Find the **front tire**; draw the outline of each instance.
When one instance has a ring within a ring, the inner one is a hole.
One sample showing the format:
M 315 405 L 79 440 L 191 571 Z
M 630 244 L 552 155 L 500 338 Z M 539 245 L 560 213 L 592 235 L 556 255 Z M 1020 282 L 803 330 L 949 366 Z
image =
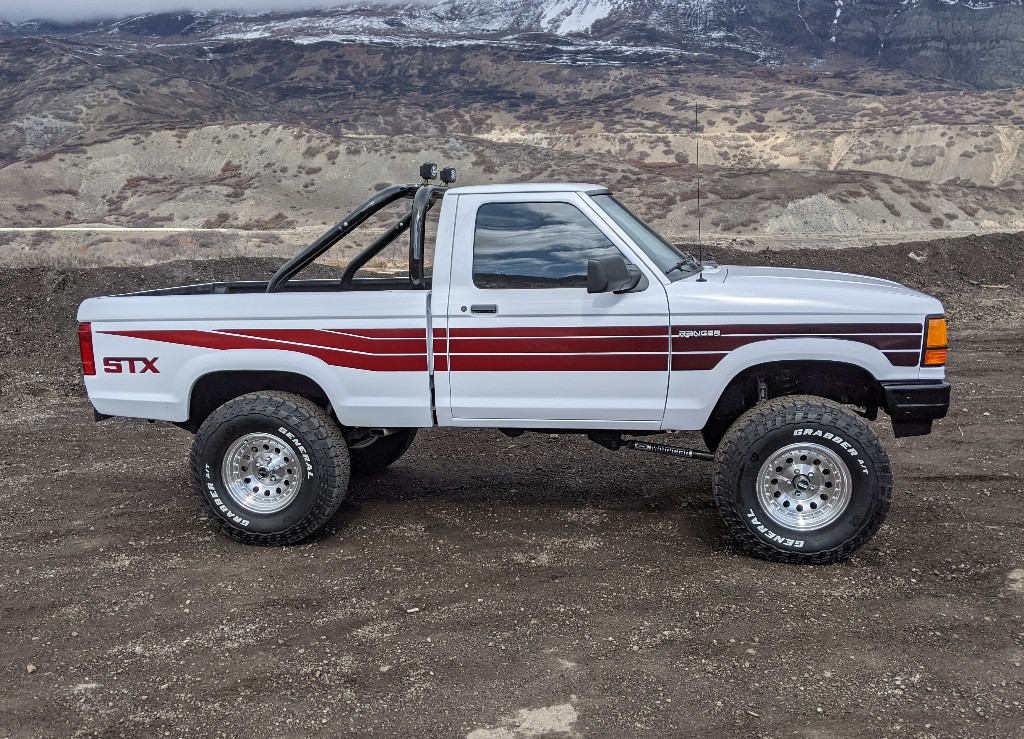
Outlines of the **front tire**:
M 192 445 L 191 466 L 194 489 L 204 510 L 221 532 L 239 542 L 267 546 L 287 545 L 301 541 L 319 530 L 336 512 L 347 492 L 349 477 L 349 452 L 338 426 L 323 409 L 307 399 L 288 393 L 267 391 L 240 396 L 220 406 L 203 422 Z
M 892 498 L 892 478 L 889 458 L 872 430 L 857 416 L 839 405 L 808 396 L 789 396 L 760 403 L 736 420 L 720 443 L 716 457 L 714 493 L 723 522 L 743 550 L 758 557 L 781 562 L 815 564 L 843 561 L 870 540 L 885 520 Z

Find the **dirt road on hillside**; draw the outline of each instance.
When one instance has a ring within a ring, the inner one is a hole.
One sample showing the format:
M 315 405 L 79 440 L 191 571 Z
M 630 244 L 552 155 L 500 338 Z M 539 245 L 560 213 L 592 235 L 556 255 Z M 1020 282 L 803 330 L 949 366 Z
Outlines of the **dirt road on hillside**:
M 149 268 L 89 270 L 0 270 L 3 304 L 0 364 L 4 480 L 0 534 L 0 736 L 463 737 L 478 739 L 669 737 L 1012 737 L 1024 726 L 1024 474 L 1024 337 L 1018 239 L 1008 237 L 884 250 L 746 255 L 748 261 L 882 273 L 942 295 L 951 313 L 953 408 L 929 437 L 895 440 L 886 421 L 875 424 L 893 460 L 897 489 L 888 524 L 856 558 L 842 565 L 798 569 L 736 555 L 717 520 L 710 493 L 710 465 L 603 449 L 580 439 L 453 430 L 422 431 L 409 453 L 387 473 L 354 479 L 349 499 L 322 535 L 302 546 L 269 550 L 238 545 L 212 531 L 189 492 L 185 462 L 191 436 L 170 425 L 121 420 L 94 424 L 78 378 L 73 309 L 87 295 L 205 279 L 267 274 L 269 263 L 179 263 Z M 677 443 L 699 445 L 698 436 L 683 435 Z

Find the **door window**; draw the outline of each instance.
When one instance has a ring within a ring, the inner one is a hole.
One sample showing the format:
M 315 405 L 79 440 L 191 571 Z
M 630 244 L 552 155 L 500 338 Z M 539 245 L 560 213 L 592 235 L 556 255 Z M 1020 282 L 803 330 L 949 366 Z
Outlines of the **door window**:
M 572 204 L 555 202 L 519 202 L 515 203 L 487 203 L 478 208 L 476 217 L 473 254 L 473 284 L 483 289 L 586 288 L 588 259 L 620 253 L 594 223 Z

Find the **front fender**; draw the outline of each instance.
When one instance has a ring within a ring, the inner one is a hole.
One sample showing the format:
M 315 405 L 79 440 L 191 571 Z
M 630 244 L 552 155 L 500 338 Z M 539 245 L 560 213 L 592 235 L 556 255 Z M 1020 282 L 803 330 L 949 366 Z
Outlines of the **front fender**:
M 714 367 L 704 370 L 675 370 L 671 372 L 663 427 L 667 429 L 694 430 L 703 428 L 724 390 L 737 375 L 754 366 L 775 362 L 800 361 L 817 361 L 848 364 L 863 369 L 877 380 L 918 379 L 919 367 L 895 366 L 881 349 L 857 341 L 835 338 L 805 338 L 795 337 L 764 340 L 741 347 L 724 354 Z

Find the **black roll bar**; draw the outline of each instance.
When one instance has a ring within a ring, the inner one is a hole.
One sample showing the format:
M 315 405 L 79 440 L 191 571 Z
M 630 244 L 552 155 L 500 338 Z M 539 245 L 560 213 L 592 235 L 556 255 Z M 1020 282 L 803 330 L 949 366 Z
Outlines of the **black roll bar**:
M 419 194 L 420 185 L 412 184 L 401 184 L 387 188 L 365 202 L 301 252 L 287 262 L 273 275 L 266 288 L 267 293 L 275 292 L 292 277 L 314 261 L 336 243 L 354 230 L 372 215 L 384 207 L 399 199 Z M 422 251 L 422 227 L 413 231 L 420 231 L 420 245 Z
M 340 279 L 340 285 L 343 287 L 351 284 L 355 274 L 360 269 L 376 255 L 404 232 L 409 229 L 413 222 L 413 211 L 410 210 L 399 220 L 370 244 L 347 265 Z
M 416 225 L 410 235 L 409 258 L 409 276 L 411 284 L 416 287 L 423 287 L 425 283 L 424 250 L 425 230 L 425 216 L 436 200 L 440 199 L 445 194 L 446 188 L 442 186 L 424 185 L 417 190 L 412 211 L 413 221 Z

